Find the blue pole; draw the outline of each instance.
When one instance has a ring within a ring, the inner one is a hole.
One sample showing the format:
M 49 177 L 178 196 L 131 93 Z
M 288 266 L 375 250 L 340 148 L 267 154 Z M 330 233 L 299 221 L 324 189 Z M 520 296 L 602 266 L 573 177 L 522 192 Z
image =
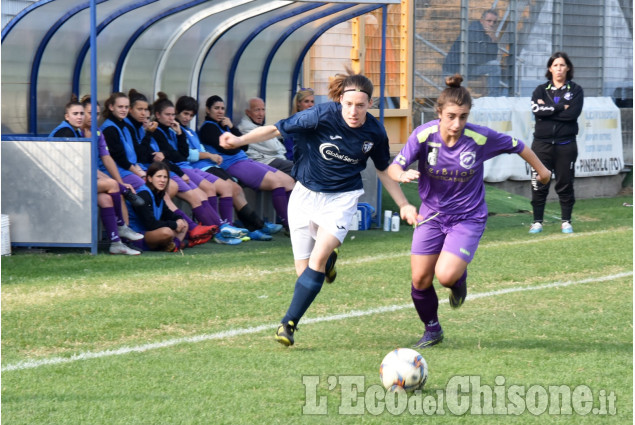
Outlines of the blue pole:
M 92 137 L 91 144 L 91 194 L 92 198 L 91 207 L 91 227 L 92 231 L 91 240 L 91 254 L 96 256 L 98 241 L 98 224 L 97 217 L 98 213 L 97 198 L 97 152 L 98 140 L 97 123 L 98 119 L 97 112 L 97 66 L 96 19 L 96 0 L 90 0 L 90 50 L 91 54 L 90 58 L 91 66 L 90 72 L 91 90 L 91 133 Z

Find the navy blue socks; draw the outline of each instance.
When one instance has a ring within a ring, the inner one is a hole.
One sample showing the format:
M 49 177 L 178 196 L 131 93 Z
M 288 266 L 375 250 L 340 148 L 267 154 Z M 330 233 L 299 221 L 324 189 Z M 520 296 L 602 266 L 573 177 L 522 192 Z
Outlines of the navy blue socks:
M 325 274 L 311 269 L 308 266 L 301 275 L 297 279 L 292 300 L 287 312 L 282 320 L 283 323 L 291 321 L 296 325 L 312 303 L 315 298 L 320 291 L 324 282 Z

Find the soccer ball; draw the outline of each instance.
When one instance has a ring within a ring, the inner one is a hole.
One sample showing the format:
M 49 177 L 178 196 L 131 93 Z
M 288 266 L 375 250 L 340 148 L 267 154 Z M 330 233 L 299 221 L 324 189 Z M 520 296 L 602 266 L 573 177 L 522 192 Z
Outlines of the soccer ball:
M 397 348 L 386 355 L 382 361 L 380 368 L 380 378 L 384 387 L 388 390 L 395 391 L 400 387 L 407 391 L 412 391 L 423 388 L 427 380 L 428 374 L 428 368 L 425 360 L 420 353 L 412 349 L 406 348 Z

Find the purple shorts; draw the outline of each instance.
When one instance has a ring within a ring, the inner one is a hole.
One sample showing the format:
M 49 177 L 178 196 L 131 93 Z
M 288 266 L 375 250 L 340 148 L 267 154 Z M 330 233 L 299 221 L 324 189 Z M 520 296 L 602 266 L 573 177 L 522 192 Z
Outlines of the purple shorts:
M 210 183 L 214 183 L 219 178 L 211 174 L 207 173 L 200 169 L 192 168 L 184 168 L 183 170 L 185 174 L 187 174 L 191 181 L 193 181 L 198 187 L 202 181 L 205 180 L 209 181 Z
M 259 189 L 266 173 L 269 172 L 276 173 L 278 170 L 268 165 L 248 159 L 247 160 L 239 161 L 229 167 L 226 171 L 233 176 L 239 179 L 242 184 L 255 190 Z
M 485 205 L 475 211 L 464 214 L 444 214 L 435 212 L 422 205 L 419 213 L 424 218 L 416 228 L 413 235 L 411 254 L 416 255 L 433 255 L 445 251 L 455 255 L 468 263 L 472 261 L 485 228 L 487 219 L 487 209 Z
M 178 186 L 178 192 L 186 192 L 190 190 L 196 189 L 198 187 L 191 179 L 189 183 L 187 183 L 180 177 L 172 172 L 170 172 L 170 179 L 176 182 Z
M 145 184 L 145 183 L 144 179 L 133 173 L 121 178 L 125 183 L 129 184 L 136 190 L 140 188 L 141 186 Z

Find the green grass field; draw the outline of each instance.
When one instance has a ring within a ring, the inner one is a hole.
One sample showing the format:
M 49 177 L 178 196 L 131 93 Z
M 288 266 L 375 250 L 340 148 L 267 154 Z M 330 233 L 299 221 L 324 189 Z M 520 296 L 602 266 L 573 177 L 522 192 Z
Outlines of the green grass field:
M 105 255 L 91 256 L 72 249 L 30 255 L 24 249 L 2 259 L 2 424 L 277 424 L 320 423 L 336 424 L 435 423 L 489 424 L 495 422 L 516 423 L 633 423 L 633 220 L 632 197 L 579 200 L 574 211 L 574 235 L 560 234 L 557 204 L 549 204 L 544 233 L 529 236 L 530 206 L 526 199 L 488 188 L 489 222 L 475 259 L 469 268 L 468 299 L 460 310 L 449 309 L 446 289 L 438 287 L 441 320 L 446 336 L 444 343 L 421 352 L 429 365 L 429 378 L 424 391 L 401 399 L 381 390 L 378 372 L 380 361 L 392 348 L 412 346 L 424 331 L 410 300 L 409 249 L 412 229 L 403 224 L 399 233 L 386 233 L 378 229 L 349 233 L 338 260 L 338 277 L 334 285 L 326 285 L 299 326 L 294 347 L 286 348 L 272 340 L 274 331 L 290 300 L 295 280 L 289 239 L 278 235 L 273 242 L 251 242 L 235 247 L 206 244 L 180 254 L 146 253 L 137 258 Z M 552 390 L 559 389 L 564 401 L 558 404 Z M 414 185 L 405 189 L 414 198 Z

